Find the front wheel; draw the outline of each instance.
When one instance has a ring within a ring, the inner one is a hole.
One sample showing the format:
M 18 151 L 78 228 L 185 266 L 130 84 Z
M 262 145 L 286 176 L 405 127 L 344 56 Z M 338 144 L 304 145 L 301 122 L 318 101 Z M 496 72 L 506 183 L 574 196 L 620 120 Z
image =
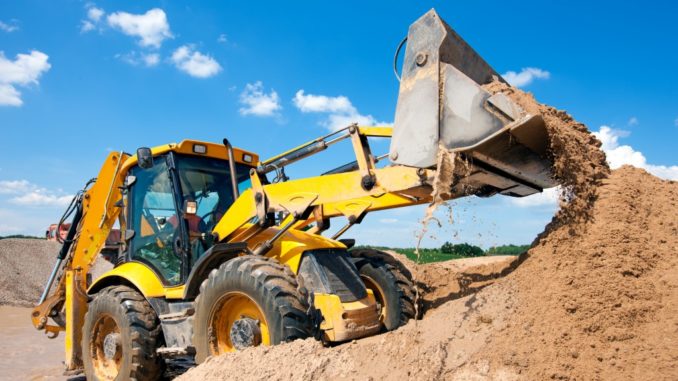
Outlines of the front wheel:
M 307 313 L 308 307 L 303 288 L 299 287 L 294 274 L 285 266 L 269 258 L 247 255 L 232 259 L 211 272 L 206 280 L 201 284 L 199 296 L 195 299 L 195 320 L 193 341 L 196 351 L 196 362 L 201 363 L 208 357 L 243 349 L 248 347 L 262 345 L 273 345 L 310 336 L 310 325 Z
M 372 290 L 380 309 L 380 319 L 383 330 L 390 331 L 406 324 L 415 315 L 415 291 L 413 286 L 410 272 L 395 258 L 384 252 L 371 249 L 357 249 L 349 251 L 357 268 L 361 279 L 367 288 Z
M 82 350 L 85 373 L 87 380 L 157 380 L 163 375 L 164 362 L 156 352 L 162 341 L 162 333 L 157 315 L 144 297 L 135 290 L 126 286 L 111 286 L 100 291 L 89 305 L 83 327 Z

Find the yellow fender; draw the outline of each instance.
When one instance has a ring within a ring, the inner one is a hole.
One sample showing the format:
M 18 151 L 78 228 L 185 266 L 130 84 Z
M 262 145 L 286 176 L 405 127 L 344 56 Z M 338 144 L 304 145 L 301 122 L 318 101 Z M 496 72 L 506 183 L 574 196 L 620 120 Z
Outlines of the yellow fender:
M 120 279 L 121 278 L 132 284 L 137 289 L 141 292 L 143 296 L 147 298 L 156 297 L 164 297 L 166 291 L 158 277 L 149 267 L 139 262 L 127 262 L 105 273 L 100 277 L 88 288 L 87 293 L 92 294 L 107 286 L 121 284 Z

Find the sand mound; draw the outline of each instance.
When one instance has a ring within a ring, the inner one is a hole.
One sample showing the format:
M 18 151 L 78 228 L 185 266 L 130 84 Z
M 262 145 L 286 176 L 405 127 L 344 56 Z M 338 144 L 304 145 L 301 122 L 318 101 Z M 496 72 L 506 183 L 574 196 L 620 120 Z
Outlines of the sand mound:
M 0 244 L 0 305 L 33 306 L 38 301 L 54 264 L 60 245 L 54 242 L 36 239 L 1 239 Z
M 505 331 L 493 337 L 485 352 L 475 358 L 488 359 L 494 367 L 508 365 L 528 379 L 575 379 L 584 380 L 607 379 L 678 379 L 678 183 L 661 180 L 633 167 L 623 167 L 615 172 L 600 189 L 599 196 L 590 213 L 593 220 L 585 226 L 585 233 L 574 239 L 566 227 L 555 230 L 543 238 L 530 250 L 528 259 L 510 278 L 511 285 L 517 290 L 514 316 Z
M 657 179 L 641 170 L 625 167 L 614 172 L 601 186 L 585 222 L 575 228 L 584 236 L 573 237 L 571 224 L 558 223 L 536 243 L 522 263 L 514 272 L 477 292 L 442 304 L 428 311 L 423 320 L 411 323 L 396 331 L 331 348 L 323 348 L 311 339 L 268 348 L 260 347 L 215 358 L 181 376 L 180 380 L 214 380 L 226 378 L 241 380 L 287 379 L 456 379 L 460 380 L 577 379 L 676 379 L 678 352 L 678 255 L 678 187 L 676 183 Z M 443 270 L 436 268 L 431 274 L 438 280 Z M 422 274 L 422 265 L 411 269 Z

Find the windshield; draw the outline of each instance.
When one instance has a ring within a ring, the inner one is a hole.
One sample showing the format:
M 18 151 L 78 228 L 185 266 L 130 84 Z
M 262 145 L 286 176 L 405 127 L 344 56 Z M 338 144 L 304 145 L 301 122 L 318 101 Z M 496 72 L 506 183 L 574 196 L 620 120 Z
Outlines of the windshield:
M 182 201 L 195 201 L 198 205 L 196 216 L 187 216 L 189 230 L 193 238 L 203 234 L 206 239 L 211 240 L 211 232 L 228 209 L 234 202 L 228 161 L 202 156 L 177 155 L 177 170 L 181 185 Z M 241 164 L 236 164 L 239 192 L 242 192 L 250 187 L 249 167 Z M 192 245 L 195 260 L 204 251 L 206 244 L 199 247 Z

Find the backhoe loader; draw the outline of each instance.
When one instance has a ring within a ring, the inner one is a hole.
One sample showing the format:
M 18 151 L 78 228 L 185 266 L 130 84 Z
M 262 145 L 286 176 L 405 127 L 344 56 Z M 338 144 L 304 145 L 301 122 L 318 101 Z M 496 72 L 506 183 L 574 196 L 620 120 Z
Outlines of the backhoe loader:
M 83 372 L 90 380 L 159 379 L 168 358 L 183 357 L 199 363 L 212 356 L 260 345 L 273 345 L 310 336 L 329 344 L 355 339 L 398 328 L 415 316 L 415 296 L 411 276 L 397 260 L 382 252 L 370 250 L 349 250 L 355 242 L 339 237 L 373 211 L 431 203 L 439 151 L 453 152 L 467 164 L 455 170 L 443 193 L 445 200 L 472 195 L 524 197 L 555 185 L 547 150 L 548 138 L 542 117 L 527 113 L 505 96 L 486 92 L 481 85 L 502 78 L 432 10 L 409 27 L 393 127 L 351 125 L 263 161 L 256 153 L 233 147 L 227 139 L 218 144 L 191 140 L 151 148 L 139 148 L 134 155 L 122 152 L 109 153 L 99 173 L 74 199 L 61 223 L 70 218 L 72 223 L 39 304 L 32 313 L 32 324 L 52 337 L 65 332 L 65 365 L 68 372 Z M 289 180 L 284 168 L 343 141 L 351 143 L 356 159 L 317 176 Z M 89 272 L 115 225 L 121 230 L 118 252 L 110 258 L 115 268 L 93 280 Z M 370 150 L 370 139 L 390 139 L 390 152 L 375 156 Z M 331 220 L 345 221 L 333 236 L 326 236 Z

